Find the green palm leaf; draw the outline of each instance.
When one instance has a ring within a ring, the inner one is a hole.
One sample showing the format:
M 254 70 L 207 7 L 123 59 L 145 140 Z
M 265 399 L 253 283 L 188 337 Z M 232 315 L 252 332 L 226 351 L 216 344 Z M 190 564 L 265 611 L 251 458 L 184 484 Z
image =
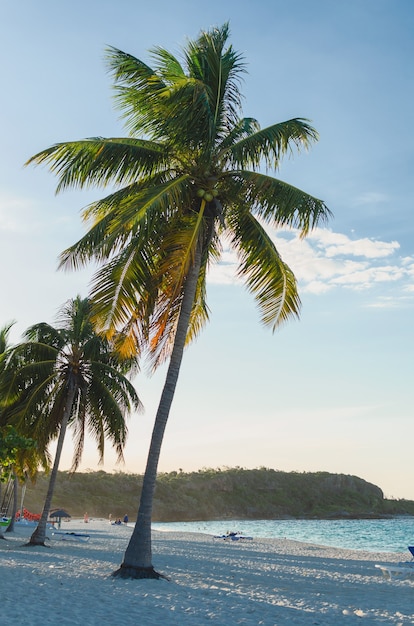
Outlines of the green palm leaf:
M 57 193 L 69 187 L 80 188 L 93 185 L 128 184 L 141 175 L 145 177 L 166 164 L 168 156 L 164 147 L 152 141 L 124 138 L 109 139 L 101 138 L 92 138 L 79 141 L 56 144 L 30 158 L 26 163 L 49 164 L 51 171 L 56 174 L 59 180 Z
M 294 146 L 298 149 L 309 147 L 312 141 L 317 141 L 318 133 L 309 125 L 308 120 L 296 118 L 261 129 L 256 129 L 252 123 L 250 135 L 247 128 L 244 136 L 236 143 L 230 146 L 224 145 L 224 150 L 221 156 L 229 160 L 235 168 L 243 168 L 247 167 L 258 168 L 264 162 L 268 168 L 278 168 L 281 158 L 287 153 L 292 152 Z
M 274 330 L 292 316 L 299 317 L 300 301 L 297 291 L 296 281 L 293 273 L 288 266 L 284 263 L 271 239 L 264 229 L 247 209 L 240 217 L 240 210 L 235 217 L 232 232 L 231 246 L 238 252 L 240 260 L 238 271 L 239 276 L 245 279 L 249 289 L 254 295 L 261 312 L 262 322 Z M 232 214 L 228 219 L 232 223 Z
M 284 227 L 298 228 L 303 236 L 307 235 L 313 228 L 327 221 L 331 213 L 324 202 L 287 183 L 263 174 L 244 170 L 237 173 L 237 179 L 243 182 L 244 195 L 254 213 L 276 228 Z

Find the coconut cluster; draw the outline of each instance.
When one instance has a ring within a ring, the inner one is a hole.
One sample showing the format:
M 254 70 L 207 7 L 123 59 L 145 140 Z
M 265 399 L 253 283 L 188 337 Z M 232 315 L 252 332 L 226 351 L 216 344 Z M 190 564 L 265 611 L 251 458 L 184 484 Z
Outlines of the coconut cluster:
M 199 198 L 203 198 L 206 202 L 211 202 L 218 194 L 218 190 L 215 188 L 209 189 L 207 190 L 200 188 L 197 191 L 197 195 Z

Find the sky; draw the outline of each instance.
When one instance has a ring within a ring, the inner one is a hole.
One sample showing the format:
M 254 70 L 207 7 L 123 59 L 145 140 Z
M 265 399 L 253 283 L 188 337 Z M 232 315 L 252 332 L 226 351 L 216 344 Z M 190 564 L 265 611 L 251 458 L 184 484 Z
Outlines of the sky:
M 300 472 L 323 471 L 356 475 L 381 487 L 386 497 L 414 499 L 413 460 L 414 423 L 413 418 L 414 205 L 412 108 L 414 97 L 414 3 L 410 0 L 312 0 L 257 0 L 165 1 L 94 0 L 60 3 L 50 0 L 17 0 L 2 7 L 0 123 L 1 127 L 0 210 L 1 325 L 15 319 L 11 340 L 17 343 L 27 326 L 42 321 L 54 323 L 61 304 L 78 294 L 86 297 L 92 269 L 70 274 L 57 270 L 58 255 L 85 233 L 79 211 L 93 200 L 104 196 L 104 190 L 70 191 L 55 196 L 56 178 L 45 168 L 23 165 L 29 157 L 57 142 L 95 136 L 113 137 L 127 135 L 113 101 L 113 91 L 105 63 L 105 47 L 114 46 L 150 63 L 149 49 L 160 45 L 179 55 L 188 38 L 196 38 L 200 31 L 230 21 L 231 45 L 244 55 L 248 71 L 243 80 L 243 115 L 257 118 L 262 127 L 295 117 L 308 118 L 319 133 L 319 141 L 307 152 L 289 155 L 274 175 L 325 201 L 334 217 L 302 242 L 294 231 L 272 231 L 278 249 L 297 277 L 302 304 L 300 321 L 291 321 L 273 334 L 262 326 L 253 298 L 235 278 L 234 257 L 225 249 L 221 264 L 212 269 L 208 284 L 209 324 L 186 351 L 161 453 L 160 471 L 229 467 L 262 468 Z M 143 473 L 152 426 L 165 375 L 165 366 L 149 377 L 144 368 L 134 383 L 146 410 L 128 419 L 129 436 L 123 465 L 118 465 L 109 444 L 101 467 L 93 442 L 87 442 L 81 469 Z M 72 448 L 67 437 L 60 469 L 70 468 Z

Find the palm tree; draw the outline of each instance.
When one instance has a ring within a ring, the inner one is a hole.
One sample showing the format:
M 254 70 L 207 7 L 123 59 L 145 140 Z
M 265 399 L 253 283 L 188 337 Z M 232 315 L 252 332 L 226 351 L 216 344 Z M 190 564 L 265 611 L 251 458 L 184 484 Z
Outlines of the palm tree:
M 58 329 L 46 323 L 36 324 L 27 330 L 25 336 L 26 341 L 16 346 L 13 352 L 18 357 L 20 366 L 14 374 L 11 391 L 25 389 L 25 394 L 18 413 L 21 432 L 29 432 L 42 450 L 50 441 L 57 438 L 57 446 L 46 497 L 40 520 L 30 539 L 29 544 L 44 545 L 46 537 L 46 527 L 53 496 L 62 449 L 68 424 L 74 429 L 75 448 L 72 466 L 74 472 L 82 457 L 86 428 L 96 439 L 101 461 L 103 460 L 105 439 L 109 438 L 118 453 L 118 459 L 122 460 L 127 431 L 125 416 L 132 408 L 140 409 L 140 401 L 134 388 L 125 375 L 129 370 L 133 371 L 137 363 L 135 358 L 120 360 L 118 352 L 114 348 L 114 341 L 109 341 L 96 333 L 92 324 L 90 300 L 78 297 L 62 306 Z
M 39 467 L 48 468 L 49 456 L 46 449 L 40 451 L 33 439 L 25 437 L 17 432 L 15 427 L 18 410 L 16 403 L 7 401 L 7 391 L 9 376 L 13 376 L 15 370 L 18 366 L 18 360 L 13 359 L 13 349 L 9 340 L 10 331 L 14 322 L 7 324 L 0 329 L 0 439 L 5 436 L 9 443 L 9 452 L 7 463 L 9 473 L 13 478 L 13 504 L 11 514 L 11 521 L 6 532 L 13 532 L 17 507 L 18 486 L 19 482 L 26 482 L 29 478 L 34 482 Z M 0 473 L 2 468 L 2 459 L 0 453 Z
M 238 272 L 257 301 L 263 323 L 274 330 L 284 321 L 299 314 L 300 302 L 294 275 L 282 259 L 267 231 L 266 226 L 297 228 L 302 236 L 331 215 L 324 202 L 268 174 L 266 170 L 277 168 L 283 155 L 295 149 L 308 148 L 318 135 L 306 119 L 297 118 L 262 129 L 256 119 L 241 117 L 240 79 L 245 69 L 242 57 L 228 44 L 229 28 L 227 24 L 202 33 L 184 47 L 182 63 L 164 48 L 152 50 L 153 66 L 115 48 L 108 48 L 108 62 L 115 81 L 117 103 L 123 114 L 129 134 L 127 138 L 96 138 L 56 144 L 31 158 L 29 162 L 39 164 L 46 163 L 59 179 L 57 192 L 69 187 L 116 186 L 106 197 L 93 203 L 85 209 L 83 217 L 91 226 L 86 235 L 61 255 L 61 267 L 75 269 L 93 260 L 100 264 L 92 283 L 94 314 L 108 333 L 121 328 L 128 338 L 119 349 L 141 353 L 146 350 L 153 368 L 170 356 L 170 361 L 153 430 L 136 524 L 120 569 L 114 574 L 125 577 L 159 577 L 152 564 L 151 533 L 152 504 L 162 440 L 176 386 L 184 348 L 196 336 L 208 319 L 206 299 L 206 278 L 209 265 L 219 260 L 224 241 L 237 253 L 239 262 Z
M 7 360 L 10 349 L 9 334 L 14 322 L 11 322 L 0 328 L 0 444 L 1 443 L 4 438 L 3 431 L 9 435 L 11 426 L 7 424 L 5 402 L 3 397 L 2 388 L 1 390 L 4 380 L 4 373 Z M 17 501 L 17 479 L 16 475 L 13 471 L 13 467 L 16 454 L 14 450 L 12 455 L 7 454 L 7 465 L 11 472 L 14 473 L 13 492 L 13 510 L 10 524 L 7 530 L 14 525 L 15 505 Z M 1 450 L 2 446 L 0 445 L 0 479 L 3 471 L 3 460 Z M 0 503 L 1 501 L 1 479 L 0 481 Z M 0 536 L 4 538 L 2 534 L 0 532 Z M 8 429 L 5 428 L 6 424 Z M 13 447 L 13 450 L 17 449 Z

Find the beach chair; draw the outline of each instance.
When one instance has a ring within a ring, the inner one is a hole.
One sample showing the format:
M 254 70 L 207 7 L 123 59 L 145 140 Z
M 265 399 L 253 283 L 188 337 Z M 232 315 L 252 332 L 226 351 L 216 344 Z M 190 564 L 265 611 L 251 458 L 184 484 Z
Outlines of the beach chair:
M 214 536 L 215 539 L 222 539 L 226 541 L 232 540 L 230 541 L 249 540 L 253 540 L 253 537 L 248 536 L 244 536 L 239 533 L 235 532 L 228 532 L 224 535 Z
M 56 531 L 52 533 L 53 538 L 58 540 L 65 541 L 77 541 L 86 542 L 90 540 L 90 535 L 88 534 L 72 532 L 62 532 Z
M 376 564 L 375 567 L 381 570 L 383 575 L 390 579 L 395 578 L 406 578 L 414 576 L 414 546 L 408 546 L 408 549 L 413 557 L 411 561 L 403 562 L 399 563 L 396 565 L 384 565 Z

